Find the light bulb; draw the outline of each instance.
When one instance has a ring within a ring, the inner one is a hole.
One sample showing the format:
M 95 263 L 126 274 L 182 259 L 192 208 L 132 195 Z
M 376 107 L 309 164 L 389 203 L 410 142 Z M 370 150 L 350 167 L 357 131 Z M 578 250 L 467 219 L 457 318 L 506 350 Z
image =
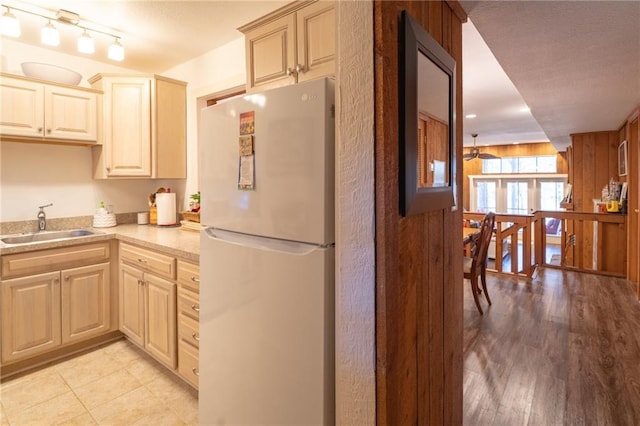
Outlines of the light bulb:
M 108 57 L 113 60 L 117 61 L 121 61 L 124 60 L 124 49 L 118 38 L 116 38 L 113 44 L 109 46 L 108 53 Z
M 83 33 L 78 40 L 77 48 L 79 52 L 83 53 L 92 54 L 95 52 L 95 47 L 94 42 L 89 34 L 85 29 Z
M 0 33 L 3 35 L 13 37 L 19 37 L 21 34 L 21 30 L 19 22 L 15 16 L 10 11 L 8 7 L 6 11 L 0 19 Z
M 41 31 L 41 43 L 47 45 L 54 46 L 58 46 L 60 42 L 59 33 L 56 27 L 52 24 L 50 20 L 49 20 L 48 24 L 43 27 Z

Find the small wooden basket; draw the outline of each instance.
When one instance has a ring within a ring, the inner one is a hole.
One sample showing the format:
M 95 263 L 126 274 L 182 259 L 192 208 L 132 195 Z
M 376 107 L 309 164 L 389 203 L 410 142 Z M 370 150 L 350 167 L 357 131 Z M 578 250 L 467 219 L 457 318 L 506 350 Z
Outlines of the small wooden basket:
M 200 212 L 182 211 L 179 213 L 182 215 L 183 219 L 188 221 L 200 223 Z
M 149 211 L 149 223 L 152 225 L 157 225 L 157 207 L 155 206 L 150 206 Z

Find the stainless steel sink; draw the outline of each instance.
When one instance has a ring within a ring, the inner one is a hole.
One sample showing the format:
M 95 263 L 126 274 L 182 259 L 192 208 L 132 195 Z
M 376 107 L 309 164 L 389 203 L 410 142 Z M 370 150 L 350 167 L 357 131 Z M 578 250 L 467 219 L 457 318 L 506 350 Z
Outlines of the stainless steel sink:
M 55 231 L 47 231 L 17 235 L 7 236 L 0 238 L 0 241 L 6 244 L 12 245 L 19 244 L 24 244 L 49 241 L 54 240 L 71 239 L 86 236 L 95 235 L 96 233 L 90 230 L 80 229 L 75 230 Z

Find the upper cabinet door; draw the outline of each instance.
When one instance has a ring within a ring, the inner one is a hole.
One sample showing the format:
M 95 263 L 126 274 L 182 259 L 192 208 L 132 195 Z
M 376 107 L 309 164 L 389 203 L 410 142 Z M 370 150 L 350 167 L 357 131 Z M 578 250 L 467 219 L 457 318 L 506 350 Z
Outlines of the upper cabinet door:
M 239 28 L 245 35 L 247 74 L 247 92 L 256 92 L 272 88 L 333 75 L 335 66 L 335 1 L 295 1 Z
M 98 94 L 61 87 L 51 86 L 45 86 L 45 137 L 70 140 L 97 141 Z
M 43 131 L 44 121 L 44 106 L 42 101 L 44 88 L 43 84 L 23 80 L 6 77 L 0 78 L 0 134 L 27 137 L 36 137 L 40 138 L 44 135 Z
M 295 57 L 296 53 L 295 40 L 296 35 L 295 26 L 295 14 L 289 14 L 264 25 L 249 31 L 245 35 L 248 91 L 255 91 L 287 85 L 295 82 Z
M 333 1 L 320 1 L 300 9 L 297 13 L 297 73 L 298 82 L 324 77 L 334 73 L 335 65 L 335 6 Z
M 104 85 L 105 109 L 103 125 L 104 129 L 104 140 L 103 145 L 106 152 L 106 165 L 108 176 L 151 177 L 151 79 L 134 77 L 130 78 L 105 79 Z

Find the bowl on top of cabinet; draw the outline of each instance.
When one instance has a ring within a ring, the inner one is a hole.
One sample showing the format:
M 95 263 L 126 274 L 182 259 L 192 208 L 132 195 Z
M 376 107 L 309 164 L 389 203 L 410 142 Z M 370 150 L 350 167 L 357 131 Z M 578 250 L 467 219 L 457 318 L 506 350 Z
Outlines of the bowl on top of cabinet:
M 25 76 L 38 79 L 62 84 L 73 85 L 78 85 L 82 79 L 82 75 L 72 70 L 62 67 L 50 64 L 34 62 L 25 62 L 20 65 Z

